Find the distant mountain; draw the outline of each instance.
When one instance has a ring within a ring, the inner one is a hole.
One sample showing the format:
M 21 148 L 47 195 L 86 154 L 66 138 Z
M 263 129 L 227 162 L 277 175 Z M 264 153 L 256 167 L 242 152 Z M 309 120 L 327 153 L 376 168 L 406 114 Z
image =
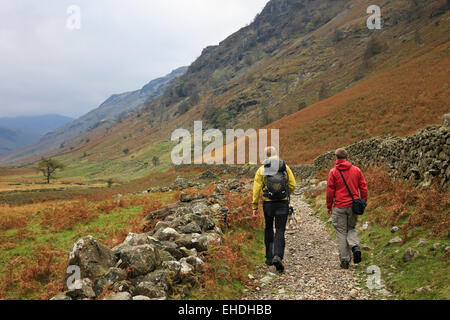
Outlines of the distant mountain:
M 36 116 L 6 117 L 0 118 L 0 154 L 12 151 L 26 146 L 35 143 L 47 133 L 52 131 L 65 124 L 75 119 L 69 117 L 52 114 L 48 115 Z
M 85 115 L 71 122 L 66 121 L 63 126 L 58 126 L 51 129 L 57 129 L 48 133 L 40 139 L 33 141 L 35 144 L 19 150 L 6 154 L 0 156 L 0 162 L 11 162 L 28 156 L 41 154 L 60 147 L 67 141 L 77 137 L 90 130 L 103 125 L 113 126 L 118 118 L 124 119 L 141 108 L 151 100 L 163 94 L 166 88 L 170 85 L 172 81 L 185 73 L 188 67 L 180 67 L 164 77 L 158 78 L 151 81 L 139 90 L 113 95 L 106 100 L 97 108 L 91 111 Z M 29 126 L 34 128 L 30 122 Z

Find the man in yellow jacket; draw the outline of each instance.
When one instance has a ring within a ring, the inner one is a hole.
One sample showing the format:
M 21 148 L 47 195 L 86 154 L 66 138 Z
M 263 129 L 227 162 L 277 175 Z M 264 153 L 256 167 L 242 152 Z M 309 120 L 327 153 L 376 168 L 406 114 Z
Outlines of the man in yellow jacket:
M 285 242 L 285 231 L 289 213 L 289 203 L 290 195 L 294 192 L 296 185 L 295 178 L 290 168 L 277 155 L 277 150 L 273 147 L 266 147 L 265 152 L 268 158 L 263 163 L 256 173 L 254 180 L 253 193 L 253 200 L 252 204 L 254 217 L 260 216 L 258 208 L 261 191 L 263 191 L 263 208 L 265 220 L 265 231 L 266 265 L 275 265 L 278 272 L 284 272 L 284 267 L 282 261 L 284 256 Z M 273 227 L 275 221 L 275 235 Z

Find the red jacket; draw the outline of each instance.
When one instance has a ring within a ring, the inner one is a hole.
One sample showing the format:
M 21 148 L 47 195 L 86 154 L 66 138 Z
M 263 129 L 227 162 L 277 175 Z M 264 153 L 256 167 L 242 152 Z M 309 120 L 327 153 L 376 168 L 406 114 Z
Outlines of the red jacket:
M 366 181 L 360 169 L 345 160 L 336 160 L 336 167 L 330 171 L 327 187 L 327 208 L 330 209 L 334 206 L 341 208 L 347 208 L 352 206 L 352 200 L 339 172 L 337 169 L 340 169 L 355 199 L 360 198 L 367 202 L 368 196 L 368 190 Z

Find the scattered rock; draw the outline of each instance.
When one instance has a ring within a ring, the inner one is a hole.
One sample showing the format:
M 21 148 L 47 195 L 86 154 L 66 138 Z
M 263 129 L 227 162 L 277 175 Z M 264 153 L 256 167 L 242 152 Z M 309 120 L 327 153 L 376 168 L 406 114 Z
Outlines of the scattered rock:
M 425 247 L 428 243 L 428 241 L 422 238 L 418 241 L 417 246 L 418 247 Z
M 443 247 L 441 243 L 436 243 L 429 249 L 432 251 L 440 251 Z
M 399 231 L 399 227 L 395 226 L 394 225 L 391 229 L 391 233 L 395 233 Z
M 415 250 L 409 247 L 410 248 L 407 248 L 402 257 L 402 259 L 404 262 L 408 262 L 418 257 L 419 253 Z
M 218 178 L 218 176 L 214 173 L 208 170 L 208 171 L 203 172 L 200 176 L 199 179 L 210 179 L 217 180 Z
M 190 194 L 185 193 L 181 193 L 180 196 L 180 201 L 183 202 L 190 202 L 194 199 L 193 198 Z
M 356 299 L 358 296 L 358 290 L 354 289 L 352 289 L 349 293 L 349 294 L 352 299 Z
M 402 237 L 396 237 L 392 239 L 391 239 L 386 246 L 390 246 L 396 244 L 401 243 L 403 242 L 401 238 Z
M 428 285 L 429 286 L 419 288 L 414 290 L 414 293 L 425 293 L 430 292 L 432 291 L 432 287 Z

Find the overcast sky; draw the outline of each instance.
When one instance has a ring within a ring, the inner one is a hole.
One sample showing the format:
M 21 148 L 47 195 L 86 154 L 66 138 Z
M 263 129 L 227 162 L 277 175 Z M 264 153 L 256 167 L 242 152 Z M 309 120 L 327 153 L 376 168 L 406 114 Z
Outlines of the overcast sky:
M 256 14 L 260 12 L 269 0 L 60 0 L 0 0 L 0 116 L 37 115 L 52 113 L 78 117 L 95 108 L 112 94 L 139 89 L 150 80 L 167 74 L 175 68 L 192 63 L 206 46 L 214 45 L 252 21 Z M 77 5 L 81 10 L 81 29 L 70 30 L 66 25 L 70 15 L 67 11 L 70 5 Z

